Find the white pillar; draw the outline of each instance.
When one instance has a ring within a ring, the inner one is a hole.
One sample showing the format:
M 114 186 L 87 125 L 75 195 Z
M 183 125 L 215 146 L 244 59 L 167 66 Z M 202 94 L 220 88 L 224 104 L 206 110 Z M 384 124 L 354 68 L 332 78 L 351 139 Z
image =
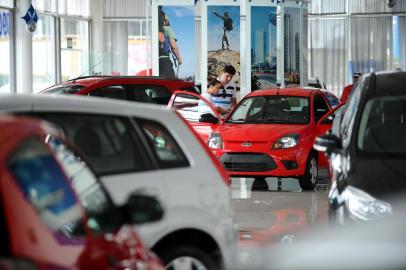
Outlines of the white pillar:
M 92 30 L 90 54 L 91 64 L 90 73 L 103 73 L 103 63 L 104 41 L 103 14 L 104 14 L 103 9 L 103 2 L 99 0 L 90 0 L 91 32 Z
M 16 93 L 33 93 L 33 81 L 32 48 L 32 34 L 26 31 L 26 25 L 25 21 L 21 18 L 25 15 L 31 3 L 31 0 L 18 0 L 16 4 L 16 15 L 15 19 L 16 39 Z

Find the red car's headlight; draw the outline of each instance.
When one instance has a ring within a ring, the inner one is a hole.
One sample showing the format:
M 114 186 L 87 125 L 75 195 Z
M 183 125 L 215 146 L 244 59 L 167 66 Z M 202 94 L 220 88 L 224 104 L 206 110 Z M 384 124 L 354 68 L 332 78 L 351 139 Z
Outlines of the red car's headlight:
M 276 150 L 281 149 L 285 149 L 295 147 L 299 142 L 299 135 L 297 134 L 289 134 L 284 136 L 279 139 L 272 145 L 272 149 Z
M 208 140 L 208 144 L 209 148 L 214 149 L 222 149 L 223 147 L 223 141 L 221 135 L 218 133 L 212 133 L 209 138 Z

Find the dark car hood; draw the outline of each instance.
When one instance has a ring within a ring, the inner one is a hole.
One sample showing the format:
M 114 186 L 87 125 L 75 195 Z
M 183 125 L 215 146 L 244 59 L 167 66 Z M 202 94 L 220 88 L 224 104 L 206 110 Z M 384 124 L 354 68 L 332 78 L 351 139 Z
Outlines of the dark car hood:
M 397 194 L 406 193 L 406 163 L 405 159 L 383 158 L 377 158 L 373 159 L 367 158 L 357 158 L 357 161 L 353 163 L 352 172 L 349 177 L 347 182 L 348 184 L 361 189 L 365 191 L 376 198 L 386 200 L 396 200 Z
M 224 141 L 240 141 L 263 142 L 275 141 L 285 135 L 290 134 L 298 134 L 303 132 L 308 126 L 306 125 L 297 125 L 275 124 L 224 124 L 218 129 L 222 136 Z

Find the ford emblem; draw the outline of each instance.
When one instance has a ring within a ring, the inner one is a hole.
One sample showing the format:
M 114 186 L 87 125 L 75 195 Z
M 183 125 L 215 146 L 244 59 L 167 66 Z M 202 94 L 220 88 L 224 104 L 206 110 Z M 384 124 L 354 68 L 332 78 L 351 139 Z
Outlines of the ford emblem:
M 253 144 L 249 142 L 245 142 L 241 144 L 243 147 L 251 147 L 252 145 Z

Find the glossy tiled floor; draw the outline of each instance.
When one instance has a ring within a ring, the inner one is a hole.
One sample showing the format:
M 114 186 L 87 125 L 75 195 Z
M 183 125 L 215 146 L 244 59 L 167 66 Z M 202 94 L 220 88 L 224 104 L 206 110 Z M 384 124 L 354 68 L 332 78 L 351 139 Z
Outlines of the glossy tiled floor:
M 316 226 L 324 226 L 327 221 L 327 211 L 328 207 L 327 196 L 327 181 L 320 180 L 315 192 L 302 192 L 296 179 L 283 179 L 279 184 L 280 191 L 278 191 L 278 180 L 275 178 L 267 178 L 266 183 L 262 182 L 258 182 L 251 178 L 233 178 L 231 187 L 236 221 L 239 224 L 241 253 L 240 258 L 242 264 L 249 262 L 249 253 L 262 246 L 270 243 L 279 242 L 293 242 L 297 236 Z

